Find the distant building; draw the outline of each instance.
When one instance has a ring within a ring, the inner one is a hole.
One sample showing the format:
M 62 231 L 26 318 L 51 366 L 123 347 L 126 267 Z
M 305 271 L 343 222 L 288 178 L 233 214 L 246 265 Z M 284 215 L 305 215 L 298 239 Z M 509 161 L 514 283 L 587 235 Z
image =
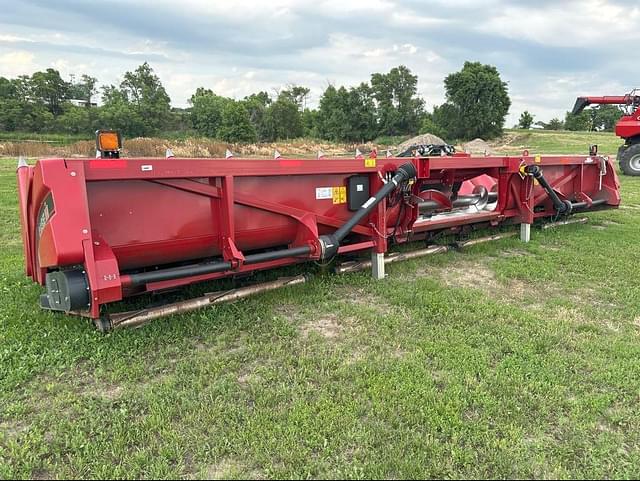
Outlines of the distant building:
M 97 103 L 95 102 L 87 102 L 86 100 L 76 99 L 69 99 L 68 102 L 75 106 L 83 107 L 87 106 L 90 107 L 97 107 Z

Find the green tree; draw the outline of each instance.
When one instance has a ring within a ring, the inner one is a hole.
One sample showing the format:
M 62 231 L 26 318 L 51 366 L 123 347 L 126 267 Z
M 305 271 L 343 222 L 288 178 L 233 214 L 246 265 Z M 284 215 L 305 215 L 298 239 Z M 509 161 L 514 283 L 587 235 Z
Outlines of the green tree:
M 376 107 L 373 90 L 367 83 L 361 83 L 359 86 L 348 90 L 344 87 L 337 89 L 331 85 L 326 89 L 321 98 L 317 118 L 317 131 L 321 138 L 337 141 L 366 141 L 374 139 L 378 132 Z
M 308 96 L 310 92 L 310 89 L 302 86 L 294 85 L 290 85 L 286 90 L 282 90 L 278 95 L 278 97 L 288 100 L 294 103 L 298 106 L 299 110 L 303 111 L 306 107 L 306 101 Z
M 96 86 L 97 84 L 97 78 L 84 74 L 81 77 L 80 81 L 76 82 L 73 76 L 70 85 L 69 94 L 69 98 L 77 100 L 83 100 L 86 107 L 90 107 L 92 98 L 97 92 Z
M 158 132 L 166 123 L 170 116 L 170 99 L 165 90 L 160 80 L 146 61 L 133 72 L 126 72 L 123 80 L 120 85 L 120 91 L 136 112 L 143 119 L 144 131 L 144 135 L 146 135 Z
M 521 115 L 519 120 L 518 127 L 518 128 L 527 130 L 531 128 L 532 125 L 534 120 L 534 116 L 529 113 L 528 111 L 524 111 Z
M 43 72 L 35 72 L 31 77 L 29 84 L 26 88 L 29 92 L 29 96 L 35 101 L 39 101 L 46 105 L 48 109 L 54 116 L 62 114 L 63 110 L 62 105 L 69 97 L 70 83 L 63 80 L 57 70 L 50 68 Z
M 595 120 L 594 125 L 597 130 L 612 131 L 623 113 L 620 108 L 614 105 L 600 105 L 595 108 Z
M 445 85 L 447 104 L 446 112 L 448 117 L 446 129 L 450 137 L 464 139 L 483 138 L 488 139 L 497 137 L 502 133 L 506 116 L 511 104 L 507 90 L 507 84 L 501 80 L 499 73 L 495 67 L 477 62 L 465 62 L 461 71 L 448 75 L 445 79 Z
M 25 75 L 14 79 L 8 79 L 0 76 L 0 130 L 11 131 L 40 132 L 51 128 L 53 121 L 53 115 L 48 109 L 42 99 L 37 98 L 33 98 L 31 81 L 31 77 Z
M 437 136 L 443 138 L 447 137 L 447 132 L 435 120 L 436 114 L 425 113 L 423 119 L 419 133 L 422 134 L 432 134 Z M 447 123 L 441 119 L 440 122 L 443 123 Z
M 100 108 L 98 114 L 98 124 L 100 128 L 118 130 L 123 134 L 131 137 L 144 136 L 148 130 L 145 121 L 140 113 L 121 90 L 112 85 L 103 87 L 102 92 L 102 100 L 103 104 Z
M 264 124 L 264 115 L 267 107 L 271 104 L 272 100 L 266 92 L 262 91 L 256 94 L 253 94 L 244 98 L 244 103 L 255 131 L 258 135 L 258 140 L 263 140 L 262 135 L 264 131 L 263 122 Z
M 329 85 L 320 98 L 317 122 L 317 127 L 320 137 L 324 139 L 336 141 L 345 140 L 349 135 L 349 115 L 348 111 L 349 105 L 349 95 L 347 90 L 343 87 L 336 89 L 333 85 Z
M 192 106 L 191 111 L 191 120 L 193 126 L 199 134 L 213 138 L 218 137 L 218 130 L 221 124 L 223 111 L 227 103 L 231 102 L 230 99 L 216 95 L 210 89 L 198 88 L 189 101 Z
M 281 139 L 288 139 L 300 137 L 304 134 L 304 127 L 301 113 L 297 104 L 284 96 L 278 96 L 280 97 L 265 110 L 260 138 L 270 141 Z
M 319 137 L 318 126 L 319 111 L 306 108 L 302 113 L 302 120 L 304 128 L 304 137 L 316 138 Z
M 375 73 L 371 75 L 371 85 L 374 97 L 377 103 L 377 115 L 381 135 L 394 135 L 415 134 L 420 128 L 421 121 L 424 111 L 424 101 L 417 97 L 417 77 L 405 66 L 400 66 L 392 69 L 387 74 Z
M 64 107 L 64 112 L 55 119 L 54 129 L 58 132 L 73 134 L 90 134 L 95 130 L 93 124 L 95 120 L 92 109 L 75 106 L 71 104 L 66 104 Z
M 0 99 L 15 99 L 17 95 L 16 94 L 16 87 L 14 82 L 4 77 L 0 77 Z
M 357 87 L 349 89 L 347 101 L 348 132 L 344 140 L 363 141 L 368 141 L 373 139 L 377 136 L 378 130 L 376 108 L 373 90 L 367 83 L 362 83 Z
M 571 112 L 567 112 L 565 117 L 564 126 L 565 129 L 571 131 L 589 131 L 593 130 L 592 125 L 592 115 L 589 109 L 583 111 L 576 115 L 572 114 Z
M 561 120 L 557 118 L 552 118 L 547 124 L 543 124 L 543 128 L 546 130 L 562 130 L 566 127 L 564 127 L 564 122 Z
M 450 103 L 445 103 L 439 106 L 434 106 L 433 112 L 431 116 L 431 119 L 434 126 L 432 133 L 441 137 L 450 139 L 454 139 L 458 138 L 459 131 L 458 128 L 458 109 Z M 427 130 L 425 133 L 429 133 Z
M 256 139 L 256 131 L 251 121 L 250 116 L 243 102 L 229 101 L 223 108 L 221 121 L 218 131 L 218 137 L 227 142 L 254 142 Z

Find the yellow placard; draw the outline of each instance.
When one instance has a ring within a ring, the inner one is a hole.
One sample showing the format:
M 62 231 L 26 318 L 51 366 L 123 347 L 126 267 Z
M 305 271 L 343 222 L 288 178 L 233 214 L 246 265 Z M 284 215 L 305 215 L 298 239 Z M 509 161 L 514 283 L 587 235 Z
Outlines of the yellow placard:
M 365 167 L 367 168 L 376 167 L 376 158 L 369 158 L 365 159 Z
M 342 204 L 347 202 L 346 186 L 340 186 L 338 187 L 333 187 L 332 190 L 332 194 L 333 204 Z
M 536 163 L 540 163 L 541 161 L 541 157 L 540 155 L 536 155 L 534 161 Z

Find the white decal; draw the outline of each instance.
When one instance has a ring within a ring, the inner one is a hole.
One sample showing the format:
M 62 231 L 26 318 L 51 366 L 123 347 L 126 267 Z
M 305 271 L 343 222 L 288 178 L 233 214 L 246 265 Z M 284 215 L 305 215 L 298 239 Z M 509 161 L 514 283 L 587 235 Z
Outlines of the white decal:
M 153 170 L 153 166 L 151 165 L 142 165 L 141 167 L 141 171 L 151 171 Z
M 326 199 L 332 199 L 333 197 L 332 187 L 320 187 L 316 188 L 316 198 L 317 200 Z
M 370 197 L 362 206 L 361 208 L 365 208 L 365 209 L 369 207 L 369 206 L 375 202 L 375 197 Z

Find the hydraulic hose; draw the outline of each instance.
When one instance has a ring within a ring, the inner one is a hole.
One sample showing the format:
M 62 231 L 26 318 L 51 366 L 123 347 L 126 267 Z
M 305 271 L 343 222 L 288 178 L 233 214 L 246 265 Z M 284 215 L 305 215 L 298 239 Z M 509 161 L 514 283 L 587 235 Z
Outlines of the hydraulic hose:
M 573 207 L 571 202 L 567 200 L 562 201 L 544 176 L 541 168 L 537 165 L 529 165 L 525 167 L 525 172 L 533 176 L 540 184 L 550 197 L 555 208 L 558 214 L 570 214 Z

